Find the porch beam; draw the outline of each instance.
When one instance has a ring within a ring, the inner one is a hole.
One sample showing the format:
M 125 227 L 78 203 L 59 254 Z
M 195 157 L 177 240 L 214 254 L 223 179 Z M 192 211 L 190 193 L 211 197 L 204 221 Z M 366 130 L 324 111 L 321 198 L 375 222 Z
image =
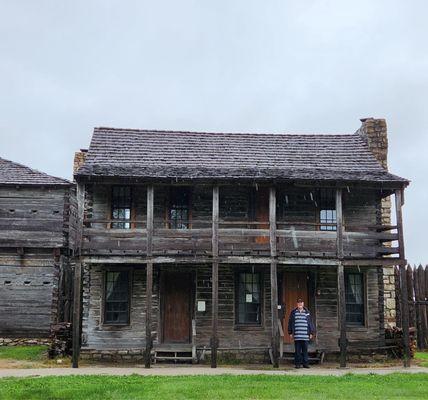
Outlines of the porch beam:
M 345 288 L 344 267 L 342 263 L 339 263 L 338 268 L 338 304 L 339 320 L 340 336 L 339 340 L 340 356 L 340 368 L 346 368 L 347 352 L 347 343 L 346 320 L 346 305 Z
M 153 281 L 153 262 L 151 259 L 153 252 L 153 226 L 154 204 L 154 189 L 152 184 L 147 187 L 147 213 L 146 218 L 147 240 L 147 244 L 146 283 L 146 304 L 145 335 L 145 367 L 150 369 L 151 363 L 152 338 L 151 336 L 152 314 L 152 303 Z
M 276 191 L 275 187 L 270 187 L 269 196 L 269 209 L 270 243 L 271 262 L 270 265 L 271 295 L 271 303 L 272 337 L 271 343 L 273 364 L 274 368 L 279 368 L 279 341 L 278 318 L 278 293 L 277 270 L 277 262 L 276 258 L 277 254 L 276 237 Z
M 401 302 L 402 318 L 403 340 L 404 355 L 403 362 L 404 367 L 410 367 L 410 354 L 409 331 L 409 308 L 407 283 L 406 266 L 404 263 L 399 266 L 400 270 L 401 290 Z M 403 190 L 396 190 L 395 193 L 396 222 L 398 235 L 399 251 L 399 255 L 400 259 L 405 259 L 405 253 L 403 229 L 402 214 L 402 207 L 404 203 L 403 194 Z
M 212 219 L 212 295 L 212 325 L 211 348 L 211 368 L 217 368 L 217 352 L 219 344 L 218 339 L 218 268 L 219 262 L 218 258 L 219 250 L 218 236 L 219 216 L 219 186 L 215 185 L 213 188 Z

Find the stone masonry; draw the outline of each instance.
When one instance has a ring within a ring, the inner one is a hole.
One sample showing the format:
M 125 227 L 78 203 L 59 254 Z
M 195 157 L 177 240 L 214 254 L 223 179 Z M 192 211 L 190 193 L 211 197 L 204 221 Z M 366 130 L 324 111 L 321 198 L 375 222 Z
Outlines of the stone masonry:
M 369 149 L 384 168 L 388 169 L 387 157 L 388 149 L 387 127 L 385 119 L 361 118 L 362 125 L 356 133 L 364 137 L 367 142 Z M 394 271 L 394 267 L 383 267 L 383 273 L 384 307 L 384 315 L 385 327 L 392 327 L 396 325 L 395 283 Z M 380 206 L 380 220 L 383 225 L 391 225 L 391 200 L 388 196 L 387 198 L 382 199 Z

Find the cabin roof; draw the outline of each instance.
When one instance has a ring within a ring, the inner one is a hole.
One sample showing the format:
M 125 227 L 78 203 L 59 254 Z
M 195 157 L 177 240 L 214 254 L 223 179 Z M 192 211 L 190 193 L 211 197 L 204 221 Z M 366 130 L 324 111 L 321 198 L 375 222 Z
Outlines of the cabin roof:
M 334 180 L 408 184 L 407 180 L 392 174 L 382 167 L 370 151 L 365 138 L 358 134 L 307 134 L 225 133 L 141 130 L 98 127 L 94 131 L 85 162 L 76 173 L 76 177 L 120 177 L 153 178 L 204 179 L 275 179 L 298 180 Z
M 71 182 L 65 179 L 55 177 L 31 168 L 23 165 L 0 157 L 0 185 L 32 185 L 36 186 L 61 185 L 71 185 Z

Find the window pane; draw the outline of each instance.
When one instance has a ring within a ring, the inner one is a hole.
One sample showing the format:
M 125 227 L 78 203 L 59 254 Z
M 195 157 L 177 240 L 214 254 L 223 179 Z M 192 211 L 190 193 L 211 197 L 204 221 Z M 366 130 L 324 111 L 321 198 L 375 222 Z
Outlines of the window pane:
M 115 272 L 109 271 L 106 272 L 105 285 L 105 323 L 129 323 L 129 275 L 128 271 Z
M 190 213 L 189 209 L 190 193 L 188 188 L 172 188 L 170 195 L 169 223 L 171 229 L 189 229 L 189 217 Z
M 346 318 L 347 322 L 351 324 L 364 325 L 364 282 L 362 273 L 345 273 L 345 286 L 346 308 Z
M 261 324 L 261 296 L 260 277 L 260 273 L 239 273 L 238 278 L 238 299 L 237 297 L 238 305 L 238 309 L 237 322 L 241 324 Z
M 132 201 L 131 192 L 131 187 L 127 186 L 112 186 L 112 220 L 121 220 L 120 222 L 112 222 L 111 227 L 118 229 L 130 229 L 130 222 L 124 222 L 123 220 L 130 220 L 131 216 L 131 205 Z

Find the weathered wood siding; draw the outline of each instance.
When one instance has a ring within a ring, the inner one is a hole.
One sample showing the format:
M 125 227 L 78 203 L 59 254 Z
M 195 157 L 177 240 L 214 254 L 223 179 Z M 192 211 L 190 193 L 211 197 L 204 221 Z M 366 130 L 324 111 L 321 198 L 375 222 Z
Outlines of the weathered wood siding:
M 85 265 L 83 275 L 83 307 L 82 330 L 82 348 L 99 349 L 140 349 L 144 347 L 145 343 L 145 304 L 146 282 L 146 273 L 145 266 L 135 267 L 130 268 L 132 280 L 130 326 L 119 326 L 103 325 L 103 318 L 104 274 L 105 268 L 99 265 Z M 152 302 L 154 311 L 158 308 L 158 281 L 157 274 L 155 274 L 155 282 Z M 158 312 L 153 311 L 153 333 L 156 337 L 157 327 L 157 319 Z
M 19 255 L 14 251 L 0 250 L 0 336 L 29 337 L 40 337 L 49 336 L 51 323 L 55 323 L 57 319 L 58 283 L 58 278 L 60 267 L 60 261 L 55 259 L 51 252 L 37 250 Z
M 83 348 L 101 350 L 140 349 L 144 347 L 145 317 L 145 266 L 131 267 L 133 279 L 131 309 L 131 322 L 129 326 L 119 327 L 102 325 L 103 272 L 105 267 L 99 265 L 85 266 L 84 285 L 83 341 Z M 269 347 L 271 342 L 270 283 L 268 266 L 255 267 L 257 271 L 262 272 L 263 286 L 262 300 L 263 304 L 262 323 L 260 327 L 240 327 L 235 324 L 235 272 L 241 270 L 251 271 L 252 266 L 219 265 L 219 308 L 218 331 L 220 348 Z M 154 270 L 153 317 L 152 332 L 155 344 L 159 343 L 161 330 L 160 299 L 160 274 L 164 271 L 179 271 L 192 272 L 195 277 L 195 306 L 192 315 L 196 322 L 196 343 L 198 347 L 209 347 L 211 332 L 211 266 L 206 264 L 194 266 L 156 266 Z M 311 310 L 315 318 L 317 327 L 317 347 L 332 351 L 337 351 L 339 334 L 337 306 L 337 275 L 334 269 L 323 267 L 310 269 L 317 278 L 310 286 L 316 290 L 308 295 L 314 299 L 315 309 Z M 378 272 L 376 268 L 365 269 L 367 302 L 366 319 L 366 326 L 356 328 L 348 327 L 348 339 L 353 345 L 357 342 L 371 342 L 383 345 L 383 331 L 379 322 L 381 311 L 378 302 L 379 289 L 378 284 Z M 206 311 L 200 313 L 196 309 L 197 301 L 206 301 Z M 279 267 L 279 274 L 287 270 Z M 292 271 L 306 270 L 293 268 Z M 318 289 L 319 296 L 314 295 Z
M 316 190 L 292 187 L 278 188 L 277 207 L 278 221 L 316 223 L 318 218 L 317 207 Z M 379 197 L 374 190 L 352 189 L 352 191 L 344 193 L 344 212 L 345 224 L 362 226 L 377 224 Z M 238 186 L 224 186 L 220 188 L 220 198 L 219 211 L 221 220 L 236 221 L 252 221 L 254 216 L 251 198 L 256 191 L 254 187 Z M 99 184 L 87 185 L 87 217 L 96 220 L 106 220 L 111 218 L 111 186 Z M 212 213 L 212 190 L 210 186 L 197 185 L 191 188 L 191 219 L 199 221 L 206 220 L 209 224 Z M 165 186 L 155 187 L 154 199 L 155 221 L 155 227 L 165 227 L 166 223 L 169 193 L 169 187 Z M 146 215 L 146 191 L 144 186 L 133 186 L 133 204 L 134 212 L 132 218 L 144 222 Z M 93 227 L 103 227 L 107 224 L 93 224 Z M 193 227 L 201 226 L 197 223 Z M 305 229 L 314 229 L 312 226 Z
M 65 200 L 69 198 L 69 188 L 22 188 L 0 187 L 0 247 L 31 247 L 58 248 L 66 245 L 66 234 L 68 231 L 67 215 L 64 214 L 65 206 Z
M 337 270 L 330 268 L 320 267 L 317 275 L 316 290 L 319 290 L 320 295 L 315 297 L 316 312 L 317 336 L 317 344 L 320 348 L 332 350 L 338 350 L 338 341 L 339 337 L 338 322 L 337 291 Z M 380 347 L 384 341 L 384 334 L 383 327 L 381 327 L 380 320 L 383 311 L 379 303 L 379 295 L 378 272 L 378 268 L 368 268 L 360 270 L 365 273 L 366 293 L 366 325 L 361 327 L 347 327 L 347 338 L 350 344 L 357 344 L 354 342 L 369 342 L 371 341 Z M 350 270 L 345 268 L 345 272 Z

